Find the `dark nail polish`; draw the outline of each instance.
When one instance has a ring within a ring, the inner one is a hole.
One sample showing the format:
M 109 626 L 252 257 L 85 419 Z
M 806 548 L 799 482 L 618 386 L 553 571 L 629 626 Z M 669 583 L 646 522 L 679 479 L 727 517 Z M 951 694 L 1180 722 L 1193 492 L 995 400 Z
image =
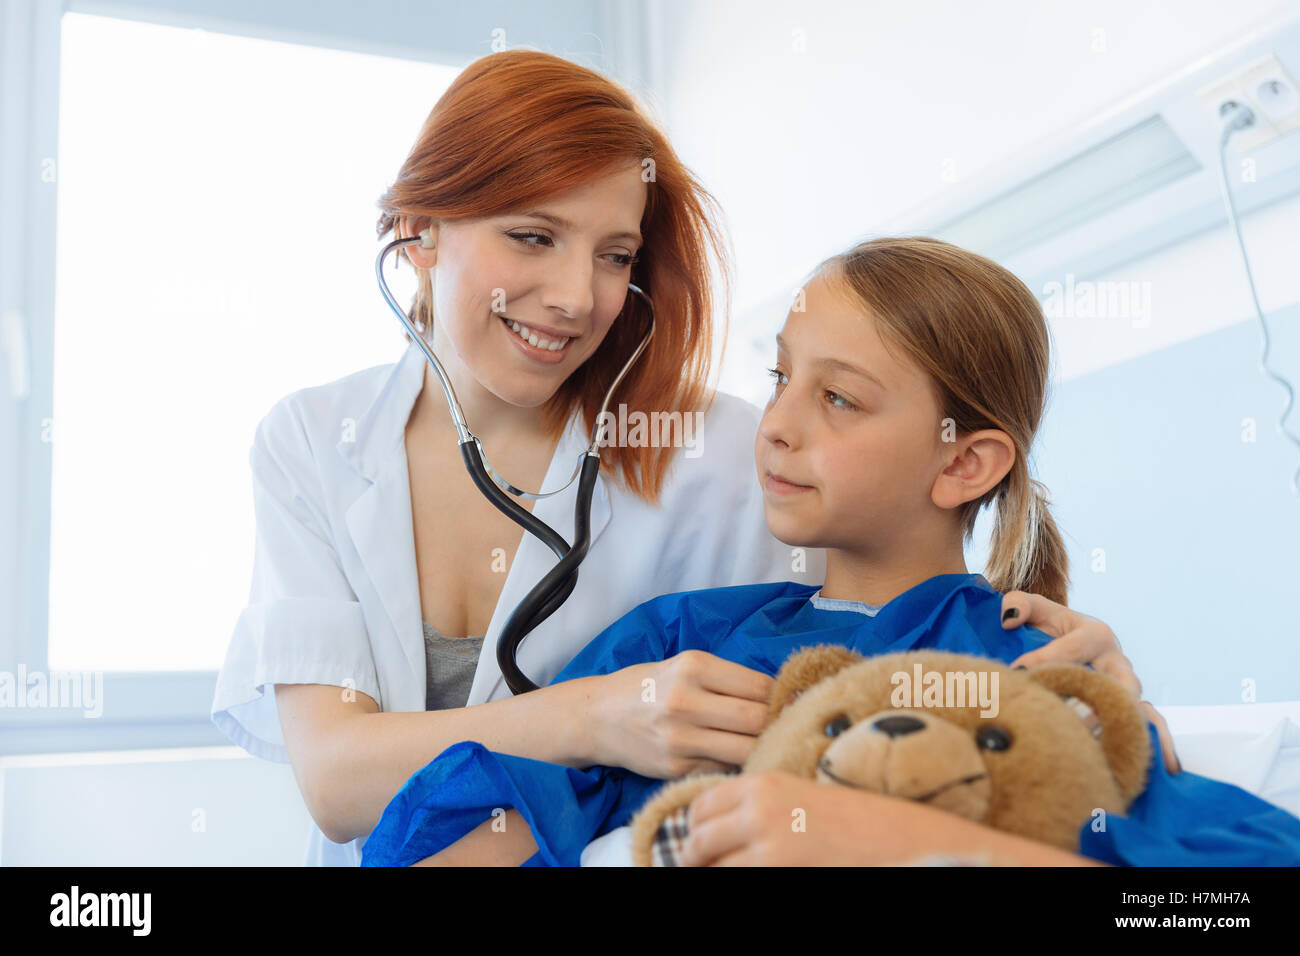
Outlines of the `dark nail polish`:
M 1005 612 L 1003 616 L 1003 621 L 1010 619 L 1017 618 L 1019 615 L 1019 609 L 1015 607 L 1012 607 Z
M 1021 664 L 1016 666 L 1011 669 L 1015 670 L 1026 670 L 1028 669 L 1026 665 Z

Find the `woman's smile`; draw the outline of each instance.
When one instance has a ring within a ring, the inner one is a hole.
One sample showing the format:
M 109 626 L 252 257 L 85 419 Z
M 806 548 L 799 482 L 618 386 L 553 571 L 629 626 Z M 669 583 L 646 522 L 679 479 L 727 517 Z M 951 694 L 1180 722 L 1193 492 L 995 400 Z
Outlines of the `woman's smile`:
M 550 334 L 542 334 L 522 323 L 504 316 L 498 315 L 499 325 L 523 354 L 535 361 L 545 364 L 559 364 L 566 357 L 569 344 L 573 341 L 573 337 L 557 338 Z

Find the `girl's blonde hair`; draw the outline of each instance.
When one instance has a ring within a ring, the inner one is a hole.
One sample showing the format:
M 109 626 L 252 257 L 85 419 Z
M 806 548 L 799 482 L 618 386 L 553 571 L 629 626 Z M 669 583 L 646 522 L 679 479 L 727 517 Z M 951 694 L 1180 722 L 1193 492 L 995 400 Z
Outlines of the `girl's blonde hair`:
M 449 220 L 481 218 L 522 210 L 634 163 L 640 167 L 648 192 L 640 228 L 644 243 L 629 278 L 654 301 L 656 329 L 649 345 L 621 383 L 611 402 L 648 413 L 707 411 L 715 394 L 709 382 L 713 348 L 715 294 L 709 278 L 716 269 L 724 318 L 729 308 L 730 266 L 714 200 L 672 150 L 665 135 L 625 89 L 600 74 L 559 57 L 537 51 L 511 50 L 488 55 L 466 66 L 434 106 L 391 187 L 379 199 L 378 237 L 395 231 L 401 217 Z M 586 433 L 592 432 L 606 390 L 641 340 L 648 322 L 644 305 L 632 294 L 596 352 L 563 383 L 543 407 L 544 428 L 552 441 L 560 436 L 575 410 L 583 412 Z M 654 504 L 676 449 L 655 445 L 602 447 L 602 469 L 619 477 L 633 493 Z M 434 321 L 431 270 L 420 270 L 409 318 L 429 335 Z
M 1016 452 L 1011 471 L 992 489 L 961 507 L 959 517 L 965 543 L 970 541 L 979 510 L 996 499 L 996 511 L 986 577 L 998 591 L 1025 590 L 1066 605 L 1069 582 L 1067 552 L 1051 512 L 1046 487 L 1029 476 L 1027 457 L 1044 411 L 1049 369 L 1049 335 L 1040 305 L 1026 286 L 1010 272 L 984 257 L 929 237 L 872 239 L 825 261 L 816 272 L 841 282 L 872 315 L 886 345 L 896 349 L 928 375 L 943 416 L 951 419 L 958 436 L 984 429 L 1000 429 L 1013 440 Z

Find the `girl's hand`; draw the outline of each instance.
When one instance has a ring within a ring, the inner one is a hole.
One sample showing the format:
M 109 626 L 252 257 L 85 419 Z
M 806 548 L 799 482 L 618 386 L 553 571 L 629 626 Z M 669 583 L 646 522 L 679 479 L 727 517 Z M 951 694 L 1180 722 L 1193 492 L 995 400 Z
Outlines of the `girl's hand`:
M 589 731 L 592 737 L 590 748 L 600 764 L 624 767 L 643 776 L 662 779 L 674 778 L 698 771 L 727 771 L 744 763 L 766 721 L 768 699 L 775 682 L 771 676 L 701 651 L 687 650 L 665 661 L 630 666 L 612 674 L 583 678 Z
M 974 862 L 1019 865 L 1090 865 L 1095 861 L 1058 849 L 1007 834 L 919 803 L 857 789 L 821 783 L 781 772 L 742 774 L 696 796 L 689 809 L 689 835 L 683 847 L 682 861 L 685 865 L 832 866 L 892 865 L 916 861 L 931 855 L 957 855 Z
M 1013 590 L 1004 595 L 1002 605 L 1002 624 L 1005 630 L 1023 625 L 1032 626 L 1050 635 L 1054 640 L 1048 645 L 1020 656 L 1011 665 L 1031 667 L 1048 662 L 1073 662 L 1086 664 L 1117 679 L 1137 697 L 1149 721 L 1156 726 L 1167 771 L 1172 774 L 1182 771 L 1171 735 L 1163 718 L 1148 702 L 1141 700 L 1141 683 L 1112 630 L 1102 621 L 1065 607 L 1042 596 Z

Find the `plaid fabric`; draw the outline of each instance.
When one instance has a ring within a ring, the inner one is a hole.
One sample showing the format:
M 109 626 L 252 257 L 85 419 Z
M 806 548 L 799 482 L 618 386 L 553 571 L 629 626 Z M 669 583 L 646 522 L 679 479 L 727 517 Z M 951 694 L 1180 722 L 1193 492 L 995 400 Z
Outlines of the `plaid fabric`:
M 683 806 L 674 811 L 666 817 L 656 833 L 651 850 L 652 866 L 672 867 L 682 865 L 680 861 L 684 844 L 688 834 L 688 806 Z
M 1067 696 L 1062 698 L 1080 718 L 1094 738 L 1100 738 L 1103 728 L 1100 719 L 1093 708 L 1087 703 L 1081 699 L 1073 696 Z

